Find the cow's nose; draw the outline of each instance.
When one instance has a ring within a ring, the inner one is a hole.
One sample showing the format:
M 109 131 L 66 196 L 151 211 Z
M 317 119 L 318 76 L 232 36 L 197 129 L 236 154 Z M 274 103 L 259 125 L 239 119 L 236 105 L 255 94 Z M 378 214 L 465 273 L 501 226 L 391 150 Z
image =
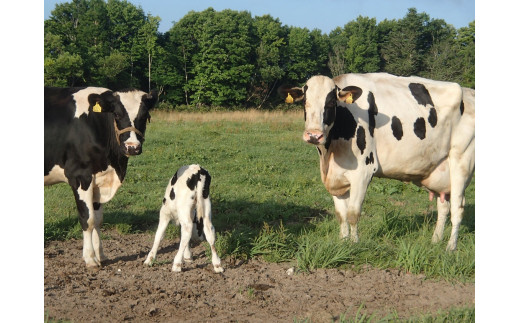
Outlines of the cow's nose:
M 309 143 L 315 144 L 319 144 L 321 139 L 323 138 L 323 133 L 321 132 L 306 131 L 304 134 L 304 140 L 308 142 Z
M 138 143 L 125 143 L 125 147 L 128 155 L 137 155 L 141 153 L 141 145 Z

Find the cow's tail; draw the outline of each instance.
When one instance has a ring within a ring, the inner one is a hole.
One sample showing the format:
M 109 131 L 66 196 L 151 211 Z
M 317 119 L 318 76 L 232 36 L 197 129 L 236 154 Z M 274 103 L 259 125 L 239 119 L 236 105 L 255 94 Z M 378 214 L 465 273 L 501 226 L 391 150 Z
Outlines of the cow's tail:
M 208 201 L 209 197 L 209 190 L 211 182 L 211 176 L 204 168 L 200 167 L 199 174 L 201 180 L 197 183 L 196 192 L 197 196 L 196 197 L 197 202 L 196 203 L 197 218 L 198 222 L 202 222 L 202 219 L 206 213 L 212 211 L 206 209 L 209 205 Z

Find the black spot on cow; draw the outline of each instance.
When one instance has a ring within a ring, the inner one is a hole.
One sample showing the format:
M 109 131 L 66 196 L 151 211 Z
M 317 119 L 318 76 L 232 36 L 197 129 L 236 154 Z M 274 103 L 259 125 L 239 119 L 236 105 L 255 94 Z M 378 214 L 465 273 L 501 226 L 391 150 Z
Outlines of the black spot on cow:
M 99 210 L 101 206 L 101 203 L 97 202 L 94 202 L 93 204 L 94 210 Z
M 437 114 L 435 108 L 432 107 L 429 114 L 428 121 L 432 128 L 434 128 L 437 124 Z
M 211 177 L 207 170 L 206 170 L 202 168 L 200 170 L 200 174 L 205 176 L 205 180 L 202 194 L 204 199 L 206 199 L 209 197 L 210 191 Z
M 326 125 L 330 126 L 335 120 L 336 116 L 336 110 L 337 102 L 336 89 L 330 91 L 327 96 L 324 103 L 323 121 Z
M 189 177 L 186 183 L 189 189 L 193 191 L 195 188 L 197 184 L 197 183 L 200 179 L 200 172 L 198 172 Z
M 372 151 L 368 157 L 367 156 L 365 161 L 366 165 L 373 164 L 374 162 L 374 156 Z
M 366 144 L 365 131 L 363 127 L 359 125 L 356 136 L 356 141 L 357 145 L 360 150 L 361 154 L 363 154 L 365 147 L 366 149 Z
M 337 106 L 336 111 L 336 119 L 333 126 L 330 131 L 325 144 L 325 148 L 328 149 L 332 140 L 336 140 L 342 138 L 346 140 L 353 138 L 356 130 L 357 124 L 355 119 L 349 110 L 345 107 Z
M 375 116 L 378 114 L 378 110 L 377 106 L 375 102 L 375 98 L 372 92 L 369 92 L 368 96 L 369 110 L 368 108 L 369 122 L 369 131 L 372 137 L 374 136 L 374 131 L 376 124 L 375 120 Z
M 162 204 L 164 204 L 162 205 L 166 204 L 166 198 L 163 198 Z
M 414 132 L 418 138 L 422 140 L 425 138 L 426 134 L 426 129 L 425 122 L 424 118 L 418 118 L 414 124 Z
M 79 195 L 77 191 L 77 190 L 73 190 L 74 195 L 78 212 L 79 218 L 80 223 L 83 231 L 87 230 L 88 229 L 88 225 L 89 211 L 86 202 L 80 199 Z
M 397 140 L 401 140 L 403 136 L 403 131 L 402 124 L 399 118 L 395 116 L 393 116 L 392 119 L 391 128 L 394 136 Z
M 170 193 L 170 199 L 173 200 L 175 199 L 175 194 L 174 189 L 172 186 Z
M 432 106 L 434 106 L 430 95 L 429 92 L 423 84 L 417 83 L 409 83 L 409 88 L 412 94 L 418 103 L 418 104 L 422 105 L 426 107 L 429 103 Z
M 464 103 L 465 102 L 461 101 L 460 108 L 460 114 L 463 115 L 464 111 Z
M 320 156 L 322 155 L 322 153 L 320 149 L 318 148 L 320 147 L 316 147 L 317 150 Z
M 172 186 L 176 183 L 177 179 L 177 173 L 175 173 L 171 180 L 171 186 Z

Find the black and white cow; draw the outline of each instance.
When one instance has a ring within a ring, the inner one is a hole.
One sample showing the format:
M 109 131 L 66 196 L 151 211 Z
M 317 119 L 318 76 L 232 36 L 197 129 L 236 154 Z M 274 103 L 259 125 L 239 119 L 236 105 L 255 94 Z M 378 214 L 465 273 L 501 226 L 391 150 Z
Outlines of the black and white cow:
M 87 267 L 98 267 L 105 259 L 100 239 L 100 227 L 103 219 L 102 204 L 108 202 L 114 195 L 123 181 L 126 173 L 128 157 L 141 154 L 146 124 L 150 119 L 149 112 L 157 102 L 157 94 L 154 90 L 150 94 L 133 89 L 116 92 L 103 88 L 93 87 L 61 88 L 46 88 L 44 90 L 44 185 L 50 185 L 62 182 L 68 183 L 73 191 L 83 232 L 83 257 Z
M 198 165 L 191 165 L 181 167 L 168 182 L 160 211 L 160 219 L 153 246 L 144 263 L 146 265 L 151 265 L 155 259 L 160 242 L 163 238 L 169 222 L 173 220 L 176 224 L 181 226 L 181 238 L 178 251 L 173 262 L 172 271 L 176 272 L 180 272 L 183 261 L 191 261 L 192 257 L 189 246 L 189 242 L 192 237 L 202 240 L 204 235 L 209 244 L 212 254 L 212 262 L 215 272 L 219 273 L 224 271 L 219 257 L 218 257 L 215 246 L 215 230 L 211 220 L 212 215 L 211 210 L 210 191 L 211 177 L 208 171 Z
M 446 250 L 456 250 L 458 233 L 464 210 L 464 193 L 473 176 L 475 165 L 475 121 L 474 90 L 462 88 L 456 83 L 442 82 L 416 77 L 399 77 L 384 73 L 346 74 L 331 78 L 324 76 L 312 76 L 302 88 L 280 87 L 279 92 L 289 103 L 302 100 L 305 106 L 305 129 L 302 140 L 316 145 L 319 154 L 321 179 L 334 201 L 336 215 L 340 223 L 340 234 L 344 239 L 350 235 L 351 240 L 358 241 L 357 225 L 368 185 L 373 176 L 412 182 L 428 190 L 431 198 L 437 195 L 438 219 L 432 242 L 439 242 L 442 238 L 446 219 L 451 207 L 452 232 Z

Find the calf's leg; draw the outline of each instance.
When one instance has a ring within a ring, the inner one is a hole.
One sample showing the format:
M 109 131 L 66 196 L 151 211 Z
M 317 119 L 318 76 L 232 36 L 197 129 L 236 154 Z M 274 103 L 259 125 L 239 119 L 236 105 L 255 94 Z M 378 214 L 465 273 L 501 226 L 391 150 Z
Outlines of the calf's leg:
M 145 265 L 152 265 L 153 260 L 155 260 L 158 248 L 160 243 L 164 237 L 165 232 L 169 223 L 172 218 L 170 208 L 169 210 L 169 205 L 163 204 L 160 210 L 160 218 L 158 228 L 155 235 L 153 246 L 146 259 L 144 262 Z

